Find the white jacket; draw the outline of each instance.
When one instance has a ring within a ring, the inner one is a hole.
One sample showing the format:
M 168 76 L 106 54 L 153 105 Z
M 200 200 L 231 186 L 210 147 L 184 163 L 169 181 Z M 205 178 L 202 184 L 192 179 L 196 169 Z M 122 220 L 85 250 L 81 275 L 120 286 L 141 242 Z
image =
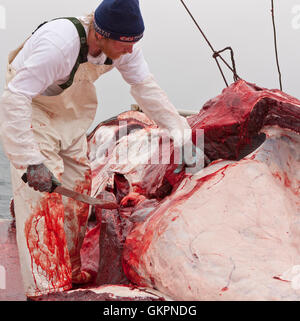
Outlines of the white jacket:
M 34 135 L 31 126 L 31 103 L 33 98 L 39 95 L 52 96 L 57 95 L 63 91 L 59 86 L 67 81 L 77 59 L 80 48 L 78 33 L 72 22 L 66 19 L 60 19 L 49 22 L 36 31 L 25 43 L 22 49 L 12 63 L 16 73 L 15 77 L 8 83 L 5 91 L 0 100 L 0 132 L 4 149 L 8 157 L 16 168 L 25 168 L 29 165 L 42 163 L 44 158 L 39 151 L 34 139 Z M 174 140 L 176 145 L 183 145 L 184 130 L 191 130 L 185 118 L 181 117 L 171 103 L 163 90 L 158 86 L 150 72 L 140 47 L 135 46 L 132 54 L 127 54 L 114 61 L 114 65 L 120 72 L 127 83 L 131 85 L 131 93 L 146 115 L 160 127 L 169 130 Z M 89 55 L 87 60 L 94 64 L 104 64 L 107 57 L 101 53 L 98 57 L 94 58 Z M 89 21 L 86 19 L 84 26 L 88 35 Z

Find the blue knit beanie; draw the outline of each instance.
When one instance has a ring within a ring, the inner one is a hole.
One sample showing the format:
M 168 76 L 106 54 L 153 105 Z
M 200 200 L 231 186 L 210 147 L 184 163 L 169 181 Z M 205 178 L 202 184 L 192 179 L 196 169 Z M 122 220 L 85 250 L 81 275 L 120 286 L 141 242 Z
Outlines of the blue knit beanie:
M 143 20 L 139 6 L 139 0 L 103 0 L 102 2 L 95 11 L 94 18 L 94 25 L 96 32 L 107 38 L 125 42 L 136 42 L 142 38 L 145 29 Z

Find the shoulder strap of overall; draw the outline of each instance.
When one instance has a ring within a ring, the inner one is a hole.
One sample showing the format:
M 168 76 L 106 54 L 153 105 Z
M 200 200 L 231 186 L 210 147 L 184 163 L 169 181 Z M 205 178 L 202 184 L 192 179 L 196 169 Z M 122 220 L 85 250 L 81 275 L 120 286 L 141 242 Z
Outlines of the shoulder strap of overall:
M 70 74 L 70 77 L 68 81 L 63 84 L 59 85 L 62 89 L 66 89 L 70 87 L 73 83 L 74 77 L 76 72 L 79 67 L 80 64 L 83 63 L 87 62 L 88 49 L 86 32 L 83 26 L 79 20 L 77 18 L 73 17 L 65 17 L 61 18 L 57 18 L 52 20 L 64 19 L 68 19 L 73 23 L 77 30 L 79 36 L 80 42 L 80 51 L 78 57 L 74 66 Z M 46 21 L 37 27 L 37 29 L 31 34 L 33 34 L 41 27 L 49 21 Z
M 60 18 L 57 18 L 52 20 L 64 19 L 68 19 L 73 23 L 77 30 L 80 40 L 80 51 L 76 62 L 70 74 L 70 77 L 68 81 L 63 84 L 59 86 L 64 90 L 70 87 L 73 83 L 75 74 L 78 69 L 80 64 L 88 61 L 87 57 L 88 53 L 87 36 L 84 28 L 80 21 L 77 18 L 73 17 L 64 17 Z M 106 65 L 112 65 L 113 61 L 108 57 L 104 63 Z M 37 27 L 37 29 L 32 33 L 34 33 L 41 27 L 49 21 L 46 21 Z
M 87 36 L 84 28 L 80 21 L 77 18 L 73 17 L 67 17 L 65 18 L 57 18 L 60 19 L 67 19 L 69 20 L 73 23 L 77 30 L 79 36 L 80 42 L 80 51 L 76 62 L 71 72 L 69 80 L 65 83 L 61 85 L 58 85 L 64 90 L 70 87 L 73 83 L 74 78 L 75 74 L 81 63 L 84 63 L 88 61 L 87 57 L 88 53 Z

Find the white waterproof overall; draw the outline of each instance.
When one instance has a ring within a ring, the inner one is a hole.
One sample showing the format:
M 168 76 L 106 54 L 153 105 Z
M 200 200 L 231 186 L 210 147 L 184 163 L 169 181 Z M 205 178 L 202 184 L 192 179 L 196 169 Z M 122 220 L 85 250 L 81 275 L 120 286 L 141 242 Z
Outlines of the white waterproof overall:
M 33 296 L 70 289 L 72 285 L 72 278 L 79 274 L 81 266 L 80 257 L 80 250 L 85 233 L 89 210 L 89 206 L 62 196 L 56 193 L 51 194 L 36 192 L 20 179 L 25 170 L 17 170 L 11 165 L 11 176 L 13 189 L 16 219 L 17 239 L 22 273 L 26 296 Z M 75 75 L 73 85 L 56 96 L 38 96 L 32 100 L 32 126 L 35 138 L 42 154 L 47 159 L 44 163 L 62 183 L 66 187 L 89 195 L 91 187 L 91 175 L 87 153 L 86 133 L 95 116 L 97 105 L 96 91 L 93 83 L 99 76 L 112 69 L 113 65 L 104 65 L 98 66 L 87 62 L 80 65 Z M 10 65 L 24 44 L 10 54 L 8 68 L 6 85 L 15 75 L 15 70 Z

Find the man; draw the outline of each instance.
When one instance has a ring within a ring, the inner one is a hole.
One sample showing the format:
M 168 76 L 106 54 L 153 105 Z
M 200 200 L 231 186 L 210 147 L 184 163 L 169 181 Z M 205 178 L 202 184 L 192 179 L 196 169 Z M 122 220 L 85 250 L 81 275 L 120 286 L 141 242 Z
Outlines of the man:
M 93 83 L 98 77 L 114 68 L 118 69 L 127 83 L 131 85 L 131 93 L 146 115 L 162 128 L 178 132 L 172 137 L 179 145 L 184 131 L 190 128 L 185 118 L 180 116 L 163 91 L 159 87 L 150 73 L 141 50 L 134 45 L 143 37 L 144 25 L 138 0 L 103 0 L 93 15 L 76 19 L 63 18 L 54 20 L 39 27 L 30 38 L 15 51 L 10 54 L 6 85 L 0 104 L 1 135 L 5 152 L 11 162 L 11 174 L 14 196 L 18 247 L 26 296 L 32 298 L 45 294 L 70 289 L 73 284 L 82 284 L 91 281 L 91 275 L 86 271 L 81 271 L 80 250 L 85 233 L 89 209 L 87 205 L 51 192 L 53 181 L 59 181 L 67 188 L 89 195 L 91 188 L 91 173 L 87 156 L 86 132 L 94 119 L 97 106 L 97 100 Z M 28 185 L 20 179 L 25 171 L 27 175 Z

